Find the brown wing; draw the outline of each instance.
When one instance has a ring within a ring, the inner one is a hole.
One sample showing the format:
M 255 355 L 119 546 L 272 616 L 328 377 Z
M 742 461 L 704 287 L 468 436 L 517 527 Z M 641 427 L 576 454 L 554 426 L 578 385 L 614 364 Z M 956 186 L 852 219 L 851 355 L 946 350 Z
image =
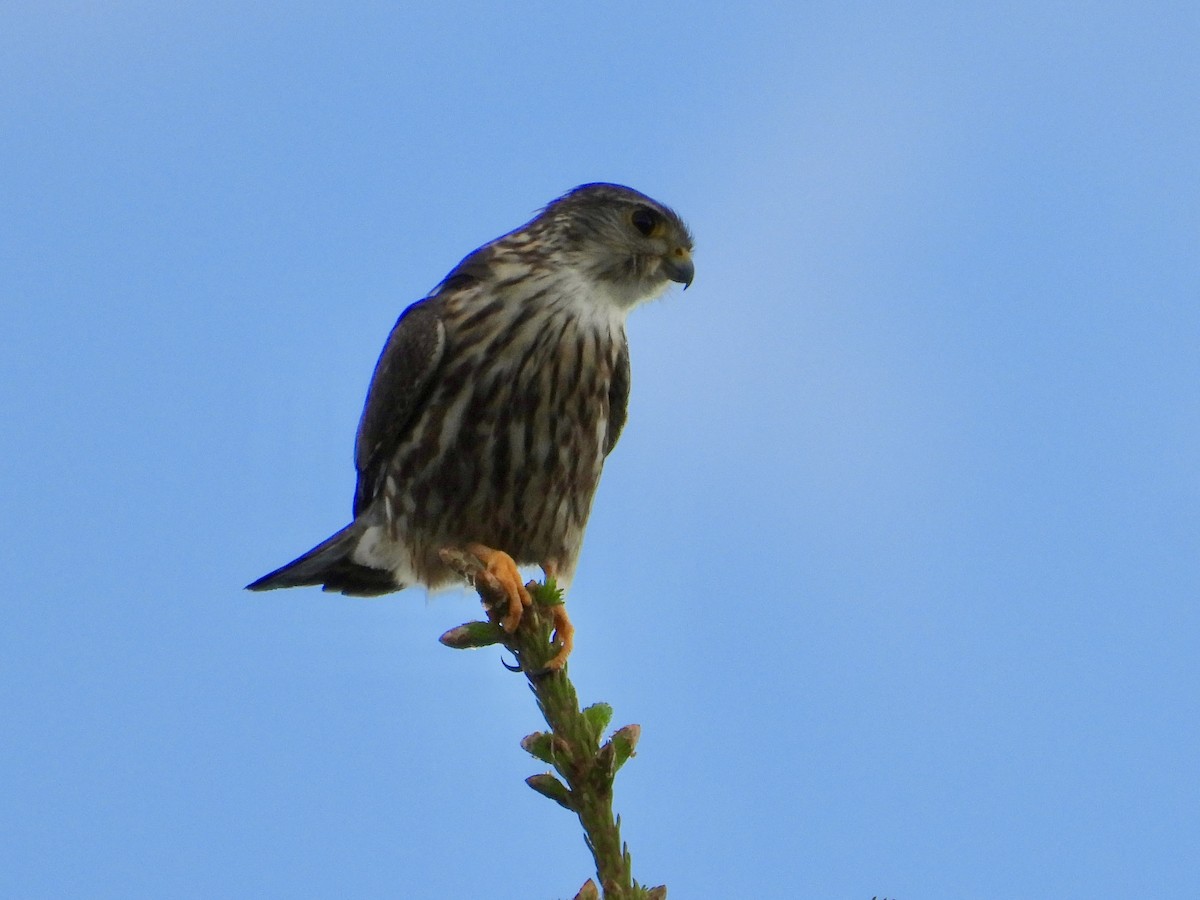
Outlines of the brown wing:
M 630 359 L 628 345 L 622 330 L 618 356 L 609 389 L 609 415 L 605 446 L 605 456 L 609 454 L 615 446 L 626 422 L 631 380 Z
M 386 478 L 388 465 L 397 447 L 425 402 L 433 379 L 441 365 L 445 349 L 445 328 L 439 316 L 437 298 L 432 298 L 414 303 L 398 319 L 376 365 L 357 433 L 355 457 L 358 479 L 354 503 L 355 517 L 377 497 Z
M 446 349 L 446 328 L 441 318 L 442 298 L 454 292 L 474 289 L 491 275 L 492 245 L 484 245 L 462 259 L 427 298 L 412 305 L 402 313 L 392 331 L 376 366 L 360 422 L 356 443 L 356 463 L 358 478 L 354 507 L 355 517 L 377 497 L 387 476 L 387 467 L 401 441 L 428 397 L 430 387 L 443 363 Z

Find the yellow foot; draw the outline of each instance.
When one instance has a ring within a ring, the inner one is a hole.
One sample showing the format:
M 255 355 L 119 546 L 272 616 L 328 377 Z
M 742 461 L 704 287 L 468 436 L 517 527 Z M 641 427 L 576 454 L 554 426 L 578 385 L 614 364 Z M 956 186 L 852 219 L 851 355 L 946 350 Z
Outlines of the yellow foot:
M 559 651 L 546 665 L 546 669 L 559 670 L 564 666 L 573 648 L 573 637 L 575 629 L 569 619 L 564 604 L 559 604 L 552 607 L 554 620 L 554 637 L 559 646 Z
M 505 631 L 511 634 L 516 631 L 522 617 L 524 608 L 532 605 L 532 599 L 522 582 L 516 563 L 507 553 L 472 542 L 465 549 L 480 560 L 491 575 L 498 581 L 505 591 L 508 599 L 507 612 L 501 619 L 501 624 Z

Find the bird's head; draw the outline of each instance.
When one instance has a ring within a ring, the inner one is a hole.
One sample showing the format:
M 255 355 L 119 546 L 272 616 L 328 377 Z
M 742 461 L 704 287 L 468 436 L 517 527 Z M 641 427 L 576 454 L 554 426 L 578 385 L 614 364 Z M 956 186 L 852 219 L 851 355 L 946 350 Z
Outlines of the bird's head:
M 595 183 L 579 186 L 548 205 L 534 223 L 545 229 L 546 237 L 569 255 L 572 266 L 584 277 L 602 284 L 620 306 L 631 306 L 659 295 L 673 282 L 690 285 L 694 274 L 692 258 L 693 239 L 685 224 L 673 210 L 630 188 L 613 184 Z

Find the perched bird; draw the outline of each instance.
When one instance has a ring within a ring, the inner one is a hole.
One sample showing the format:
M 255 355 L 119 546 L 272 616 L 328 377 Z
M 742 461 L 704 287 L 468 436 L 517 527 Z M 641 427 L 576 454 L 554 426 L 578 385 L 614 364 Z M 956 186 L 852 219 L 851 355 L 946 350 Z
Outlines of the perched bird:
M 355 459 L 358 477 L 351 524 L 296 560 L 248 585 L 251 591 L 313 585 L 350 595 L 377 595 L 420 584 L 433 589 L 458 577 L 439 556 L 444 548 L 472 553 L 503 584 L 509 603 L 501 625 L 513 632 L 530 600 L 516 566 L 536 563 L 562 586 L 572 578 L 601 469 L 625 425 L 631 368 L 624 325 L 631 308 L 662 293 L 673 281 L 688 286 L 693 281 L 692 236 L 671 209 L 628 187 L 598 183 L 579 186 L 551 203 L 527 224 L 481 247 L 462 260 L 428 296 L 408 307 L 395 324 L 376 366 L 357 433 Z M 573 630 L 560 605 L 555 620 L 558 651 L 551 665 L 560 668 L 571 650 Z

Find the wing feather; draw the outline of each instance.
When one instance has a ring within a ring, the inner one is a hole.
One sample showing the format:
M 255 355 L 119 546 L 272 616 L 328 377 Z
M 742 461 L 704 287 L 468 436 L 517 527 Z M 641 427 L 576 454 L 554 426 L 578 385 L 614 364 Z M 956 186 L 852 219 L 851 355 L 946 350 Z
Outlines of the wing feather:
M 631 384 L 631 370 L 628 344 L 622 331 L 618 355 L 609 388 L 609 414 L 605 448 L 606 457 L 613 450 L 625 425 Z
M 355 455 L 358 478 L 354 506 L 355 517 L 377 497 L 386 478 L 387 467 L 396 449 L 423 405 L 434 377 L 441 366 L 445 352 L 446 330 L 439 314 L 436 297 L 414 303 L 400 317 L 391 332 L 375 368 L 358 430 Z

